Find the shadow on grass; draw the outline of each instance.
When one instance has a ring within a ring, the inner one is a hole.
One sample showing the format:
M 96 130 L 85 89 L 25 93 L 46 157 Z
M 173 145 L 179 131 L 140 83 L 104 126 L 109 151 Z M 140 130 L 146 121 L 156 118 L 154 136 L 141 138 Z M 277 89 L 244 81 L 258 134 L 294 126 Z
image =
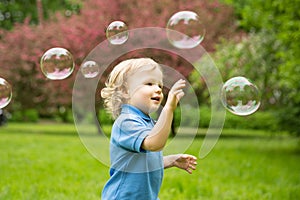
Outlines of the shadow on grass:
M 74 124 L 49 123 L 44 124 L 42 123 L 11 123 L 11 124 L 3 126 L 0 127 L 0 134 L 22 134 L 43 135 L 62 136 L 66 136 L 79 137 L 79 135 L 76 128 Z M 87 127 L 82 133 L 81 131 L 81 135 L 85 137 L 96 137 L 103 136 L 108 137 L 103 134 L 96 131 L 95 132 L 95 127 L 91 126 L 92 127 Z
M 198 134 L 194 136 L 195 135 L 189 134 L 177 134 L 176 137 L 187 138 L 194 137 L 198 139 L 203 139 L 206 137 L 208 137 L 210 139 L 220 138 L 221 139 L 276 139 L 274 138 L 279 139 L 286 138 L 285 136 L 277 135 L 249 135 L 231 134 L 225 134 L 227 135 L 220 134 L 222 135 L 216 134 L 208 134 L 210 135 L 202 134 Z
M 180 133 L 176 133 L 176 138 L 189 138 L 193 137 L 196 139 L 204 139 L 206 136 L 209 139 L 215 139 L 219 137 L 219 139 L 271 139 L 298 138 L 294 136 L 286 133 L 277 132 L 279 133 L 270 132 L 263 130 L 253 130 L 231 129 L 224 129 L 221 134 L 214 134 L 212 130 L 208 136 L 206 133 L 208 129 L 202 129 L 200 128 L 196 130 L 197 134 L 195 135 L 191 133 L 195 133 L 195 130 L 188 128 L 182 128 Z M 60 136 L 74 136 L 78 137 L 79 135 L 76 128 L 74 124 L 66 124 L 58 123 L 52 122 L 54 123 L 9 123 L 4 126 L 0 126 L 0 133 L 15 134 L 40 134 Z M 84 129 L 84 133 L 80 132 L 81 136 L 94 137 L 100 137 L 98 136 L 110 137 L 110 133 L 111 127 L 105 126 L 102 127 L 105 134 L 96 132 L 94 126 L 89 126 Z M 173 135 L 169 137 L 174 137 Z
M 14 134 L 31 134 L 48 135 L 65 136 L 78 136 L 77 132 L 75 130 L 73 131 L 62 131 L 64 132 L 59 131 L 43 130 L 45 131 L 37 130 L 23 130 L 10 128 L 9 130 L 11 131 L 5 133 Z M 0 135 L 2 132 L 0 127 L 0 129 Z

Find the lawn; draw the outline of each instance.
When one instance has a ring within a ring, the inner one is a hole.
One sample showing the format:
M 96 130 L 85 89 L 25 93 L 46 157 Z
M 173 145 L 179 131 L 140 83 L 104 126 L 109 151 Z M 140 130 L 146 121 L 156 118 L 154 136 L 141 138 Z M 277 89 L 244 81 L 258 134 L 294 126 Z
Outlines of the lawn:
M 299 140 L 293 137 L 281 134 L 277 135 L 261 131 L 233 130 L 224 130 L 223 136 L 218 142 L 212 152 L 206 157 L 198 161 L 198 168 L 191 176 L 183 171 L 173 168 L 165 170 L 163 185 L 159 196 L 161 200 L 234 199 L 281 199 L 300 199 L 300 162 Z M 54 124 L 50 123 L 28 124 L 17 124 L 9 123 L 8 125 L 0 128 L 0 199 L 16 199 L 21 200 L 26 199 L 69 200 L 88 200 L 99 199 L 102 187 L 108 178 L 108 168 L 90 155 L 81 142 L 73 124 Z M 199 136 L 186 152 L 191 154 L 198 155 L 203 139 Z M 188 138 L 182 137 L 183 142 Z

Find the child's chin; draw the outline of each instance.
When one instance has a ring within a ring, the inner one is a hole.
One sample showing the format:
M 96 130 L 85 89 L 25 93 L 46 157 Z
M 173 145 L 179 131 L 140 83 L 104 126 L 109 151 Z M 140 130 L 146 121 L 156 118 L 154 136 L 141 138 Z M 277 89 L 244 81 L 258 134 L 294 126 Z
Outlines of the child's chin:
M 159 107 L 159 106 L 155 107 L 154 107 L 149 110 L 149 112 L 150 114 L 155 112 L 158 111 Z

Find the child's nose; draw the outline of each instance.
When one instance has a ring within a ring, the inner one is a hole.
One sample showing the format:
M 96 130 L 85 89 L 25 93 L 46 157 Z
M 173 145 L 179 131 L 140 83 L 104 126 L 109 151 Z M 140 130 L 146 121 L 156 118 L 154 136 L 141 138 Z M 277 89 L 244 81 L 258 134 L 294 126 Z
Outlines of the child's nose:
M 161 87 L 158 85 L 155 86 L 155 90 L 157 93 L 161 93 L 162 91 Z

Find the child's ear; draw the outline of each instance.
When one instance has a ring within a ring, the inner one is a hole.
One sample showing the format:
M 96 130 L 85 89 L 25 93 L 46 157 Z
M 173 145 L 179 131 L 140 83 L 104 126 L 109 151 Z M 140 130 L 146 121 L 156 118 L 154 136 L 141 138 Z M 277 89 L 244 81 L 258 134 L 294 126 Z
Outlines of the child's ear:
M 124 99 L 129 99 L 130 98 L 129 91 L 125 85 L 127 84 L 124 84 L 124 88 L 123 86 L 122 91 L 123 95 L 122 95 Z
M 123 94 L 123 98 L 125 99 L 129 99 L 130 97 L 129 92 L 128 91 L 124 91 Z

